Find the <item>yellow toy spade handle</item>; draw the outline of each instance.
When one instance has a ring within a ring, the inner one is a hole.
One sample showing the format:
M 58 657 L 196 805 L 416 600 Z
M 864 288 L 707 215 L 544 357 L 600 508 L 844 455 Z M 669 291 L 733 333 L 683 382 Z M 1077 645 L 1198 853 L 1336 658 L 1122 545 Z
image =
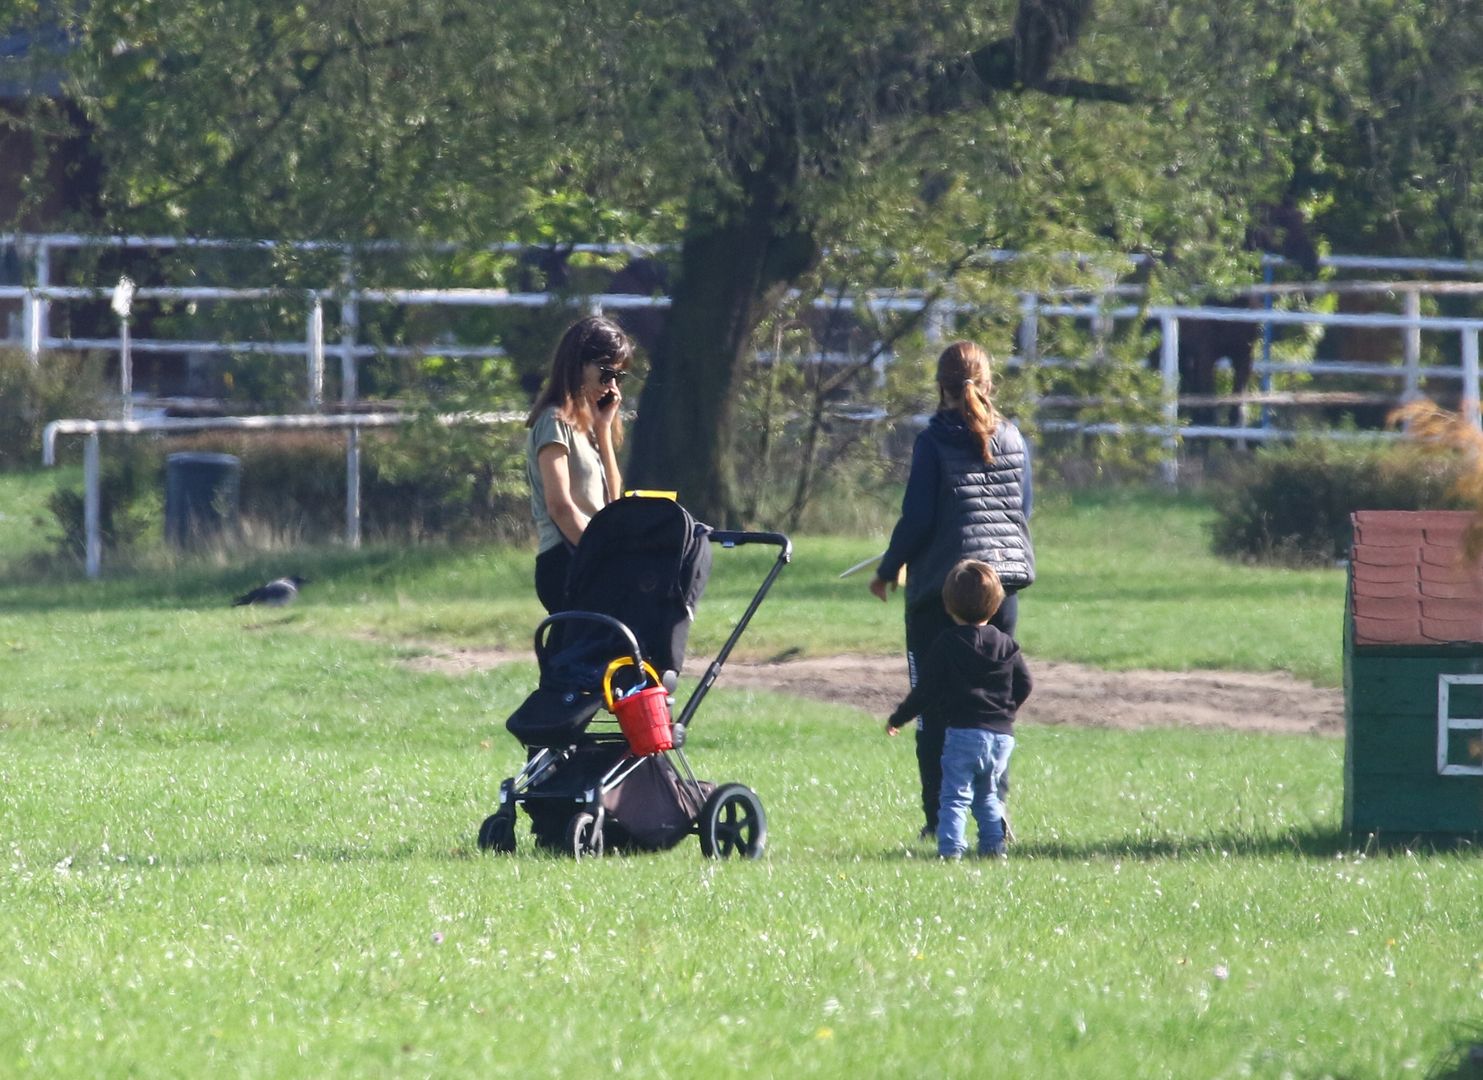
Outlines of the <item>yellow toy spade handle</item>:
M 612 690 L 612 679 L 615 672 L 625 666 L 634 665 L 640 666 L 642 670 L 653 682 L 655 686 L 660 685 L 660 680 L 656 671 L 648 662 L 632 656 L 623 656 L 615 659 L 608 665 L 603 678 L 603 689 L 604 699 L 607 709 L 611 712 L 615 712 L 615 701 Z

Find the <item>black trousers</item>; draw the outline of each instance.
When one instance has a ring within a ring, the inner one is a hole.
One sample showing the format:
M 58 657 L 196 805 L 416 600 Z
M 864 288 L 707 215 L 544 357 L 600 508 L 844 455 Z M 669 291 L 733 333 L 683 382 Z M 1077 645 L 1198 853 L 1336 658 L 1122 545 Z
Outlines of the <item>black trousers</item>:
M 537 555 L 535 563 L 535 587 L 537 596 L 549 615 L 567 609 L 566 596 L 567 575 L 572 559 L 572 548 L 564 542 Z
M 912 687 L 916 687 L 919 662 L 938 635 L 955 624 L 937 595 L 906 610 L 906 641 L 909 679 Z M 945 730 L 927 730 L 919 720 L 916 737 L 916 752 L 921 788 L 921 802 L 926 826 L 935 833 L 937 828 L 942 778 L 942 758 Z M 1004 602 L 989 623 L 1012 637 L 1017 626 L 1017 593 L 1007 592 Z M 1001 799 L 1008 793 L 1007 773 L 1000 790 Z

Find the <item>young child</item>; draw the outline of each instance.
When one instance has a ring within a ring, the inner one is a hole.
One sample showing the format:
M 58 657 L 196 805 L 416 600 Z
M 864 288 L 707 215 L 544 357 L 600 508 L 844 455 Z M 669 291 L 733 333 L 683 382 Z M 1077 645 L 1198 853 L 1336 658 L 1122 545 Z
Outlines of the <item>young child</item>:
M 970 809 L 978 825 L 978 854 L 1001 857 L 1005 854 L 1004 816 L 997 789 L 1014 747 L 1013 725 L 1018 707 L 1029 697 L 1032 682 L 1022 654 L 1013 639 L 987 623 L 1004 599 L 1005 591 L 993 567 L 979 560 L 962 560 L 949 571 L 942 592 L 944 606 L 956 625 L 937 635 L 919 667 L 917 684 L 887 720 L 886 731 L 892 736 L 919 714 L 925 729 L 943 732 L 942 780 L 937 838 L 940 858 L 960 858 L 966 851 L 966 817 Z

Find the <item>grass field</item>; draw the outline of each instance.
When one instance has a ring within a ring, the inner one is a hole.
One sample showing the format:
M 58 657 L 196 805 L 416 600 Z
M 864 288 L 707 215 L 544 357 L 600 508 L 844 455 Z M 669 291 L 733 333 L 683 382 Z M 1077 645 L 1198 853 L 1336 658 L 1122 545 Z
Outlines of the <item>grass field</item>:
M 1217 559 L 1208 553 L 1209 506 L 1194 498 L 1117 491 L 1037 499 L 1035 534 L 1040 579 L 1021 599 L 1021 637 L 1032 656 L 1117 668 L 1283 670 L 1326 686 L 1338 686 L 1344 577 L 1339 569 L 1301 570 L 1242 566 Z M 373 633 L 393 642 L 438 641 L 525 648 L 541 611 L 532 594 L 530 554 L 506 548 L 322 550 L 288 556 L 261 555 L 231 566 L 147 559 L 137 573 L 105 560 L 105 581 L 85 582 L 77 572 L 39 577 L 16 570 L 13 559 L 46 544 L 45 530 L 29 524 L 42 510 L 46 488 L 33 477 L 0 477 L 0 504 L 15 507 L 0 519 L 0 607 L 57 614 L 110 608 L 219 613 L 223 600 L 269 577 L 295 571 L 313 579 L 304 630 L 345 635 Z M 884 548 L 886 535 L 859 537 L 805 536 L 795 539 L 796 558 L 743 640 L 740 655 L 760 658 L 788 653 L 897 653 L 901 647 L 902 601 L 894 596 L 889 608 L 867 598 L 865 573 L 840 581 L 837 573 Z M 717 648 L 742 611 L 773 557 L 770 549 L 722 552 L 692 641 L 701 651 Z M 27 526 L 2 531 L 6 521 Z
M 399 662 L 434 644 L 525 644 L 536 617 L 526 552 L 421 550 L 305 554 L 294 568 L 262 556 L 246 566 L 186 565 L 92 583 L 6 571 L 0 602 L 0 1075 L 662 1076 L 1387 1077 L 1425 1074 L 1483 1023 L 1483 864 L 1474 853 L 1362 853 L 1339 836 L 1342 744 L 1329 738 L 1025 727 L 1015 763 L 1017 846 L 1009 863 L 940 865 L 916 842 L 911 747 L 852 709 L 719 688 L 701 712 L 689 749 L 700 775 L 754 786 L 769 810 L 770 855 L 759 863 L 706 864 L 693 839 L 671 853 L 576 863 L 523 850 L 511 859 L 477 855 L 472 832 L 521 756 L 502 723 L 534 681 L 530 662 L 458 678 L 417 672 Z M 1048 504 L 1036 522 L 1042 577 L 1021 611 L 1031 655 L 1127 666 L 1284 668 L 1334 683 L 1343 575 L 1232 568 L 1201 554 L 1202 506 L 1190 501 L 1109 496 Z M 751 654 L 899 649 L 899 600 L 887 610 L 836 574 L 882 542 L 806 537 L 748 639 Z M 716 645 L 766 564 L 765 553 L 723 552 L 694 637 L 698 650 Z M 315 579 L 295 609 L 260 613 L 223 605 L 239 588 L 292 568 Z

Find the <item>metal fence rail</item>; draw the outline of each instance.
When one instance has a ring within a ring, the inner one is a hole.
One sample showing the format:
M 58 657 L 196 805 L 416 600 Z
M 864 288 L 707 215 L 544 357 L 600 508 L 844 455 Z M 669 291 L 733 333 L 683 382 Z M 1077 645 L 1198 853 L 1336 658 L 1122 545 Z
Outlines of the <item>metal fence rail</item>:
M 1476 355 L 1480 319 L 1404 314 L 1335 314 L 1227 307 L 1104 305 L 1043 300 L 1033 295 L 1022 298 L 1019 350 L 1008 362 L 1015 366 L 1085 363 L 1084 359 L 1041 357 L 1038 336 L 1041 319 L 1059 317 L 1100 323 L 1108 332 L 1119 321 L 1158 320 L 1167 353 L 1172 339 L 1176 366 L 1161 365 L 1167 396 L 1178 397 L 1177 343 L 1180 320 L 1253 324 L 1266 328 L 1285 326 L 1350 327 L 1402 331 L 1402 367 L 1339 361 L 1293 363 L 1265 360 L 1254 365 L 1259 373 L 1291 372 L 1405 379 L 1405 396 L 1414 396 L 1423 378 L 1461 379 L 1465 413 L 1476 422 L 1478 386 L 1468 358 Z M 121 388 L 132 384 L 130 351 L 172 353 L 214 352 L 304 356 L 306 360 L 306 397 L 312 410 L 323 404 L 324 360 L 331 351 L 342 358 L 342 403 L 358 401 L 356 361 L 372 355 L 411 355 L 426 353 L 463 357 L 496 357 L 504 354 L 500 347 L 467 345 L 377 346 L 356 342 L 342 317 L 340 342 L 327 343 L 323 304 L 338 299 L 346 310 L 361 303 L 463 307 L 540 307 L 569 300 L 546 293 L 514 293 L 501 289 L 365 289 L 343 297 L 332 291 L 207 287 L 154 287 L 135 290 L 135 298 L 188 302 L 293 299 L 305 304 L 305 340 L 254 342 L 199 340 L 131 339 L 124 350 L 126 316 L 117 338 L 59 338 L 34 334 L 38 316 L 28 321 L 27 348 L 37 363 L 46 349 L 120 350 Z M 106 300 L 112 289 L 71 286 L 0 286 L 0 299 L 21 299 L 29 309 L 52 300 Z M 1460 334 L 1460 365 L 1421 365 L 1420 334 L 1445 332 Z M 667 308 L 669 298 L 619 294 L 598 294 L 581 298 L 581 304 L 590 311 Z M 887 297 L 819 301 L 832 309 L 865 303 L 879 310 L 918 310 L 932 302 L 927 297 Z M 1375 287 L 1394 291 L 1393 282 Z M 1246 437 L 1234 429 L 1227 437 Z M 1405 294 L 1419 297 L 1421 289 Z
M 121 418 L 57 421 L 46 428 L 45 461 L 55 461 L 55 441 L 61 435 L 86 435 L 84 461 L 88 575 L 97 576 L 101 557 L 97 535 L 98 435 L 226 430 L 344 429 L 347 442 L 346 542 L 359 543 L 359 430 L 408 424 L 411 415 L 391 412 L 359 413 L 359 361 L 374 356 L 439 355 L 464 359 L 504 356 L 500 346 L 475 344 L 379 345 L 360 340 L 362 307 L 535 308 L 573 303 L 591 312 L 667 308 L 669 297 L 610 293 L 575 297 L 500 289 L 439 289 L 360 286 L 351 271 L 353 255 L 383 251 L 468 251 L 467 247 L 439 243 L 415 249 L 391 242 L 363 245 L 137 237 L 96 238 L 77 235 L 0 234 L 0 245 L 27 254 L 30 284 L 0 286 L 0 302 L 20 303 L 20 344 L 35 364 L 56 349 L 118 352 Z M 1100 434 L 1152 434 L 1163 440 L 1165 478 L 1175 480 L 1180 439 L 1267 441 L 1292 437 L 1292 432 L 1269 424 L 1268 408 L 1301 403 L 1270 392 L 1269 376 L 1285 373 L 1401 381 L 1396 400 L 1414 399 L 1426 379 L 1460 382 L 1461 411 L 1476 427 L 1480 422 L 1479 334 L 1483 319 L 1421 315 L 1424 296 L 1483 292 L 1481 281 L 1384 281 L 1254 285 L 1229 291 L 1265 307 L 1224 307 L 1132 303 L 1136 289 L 1114 283 L 1101 290 L 1078 288 L 1019 296 L 1017 349 L 1006 363 L 1019 368 L 1074 368 L 1097 362 L 1097 358 L 1044 356 L 1042 331 L 1051 319 L 1090 324 L 1094 337 L 1113 335 L 1119 323 L 1158 326 L 1159 424 L 1127 425 L 1045 417 L 1037 422 L 1045 430 Z M 285 248 L 340 256 L 346 269 L 336 287 L 295 290 L 277 287 L 153 286 L 132 290 L 133 299 L 195 304 L 275 301 L 303 311 L 303 332 L 298 340 L 131 339 L 129 308 L 124 306 L 117 337 L 61 338 L 50 333 L 52 304 L 103 302 L 114 294 L 114 287 L 64 285 L 51 282 L 54 252 L 91 248 L 273 251 Z M 132 353 L 302 356 L 308 413 L 281 416 L 135 420 L 132 414 Z M 1264 379 L 1261 391 L 1229 401 L 1264 405 L 1261 425 L 1180 425 L 1179 406 L 1209 403 L 1179 392 L 1180 325 L 1191 321 L 1253 324 L 1263 331 L 1263 350 L 1252 370 Z M 1346 327 L 1396 333 L 1396 364 L 1338 360 L 1282 361 L 1271 358 L 1272 334 L 1281 327 Z M 815 301 L 823 310 L 925 311 L 928 338 L 946 336 L 956 316 L 983 314 L 974 306 L 912 290 L 868 291 Z M 1483 276 L 1483 262 L 1331 255 L 1319 261 L 1334 270 Z M 1400 302 L 1399 314 L 1333 314 L 1278 309 L 1277 301 L 1331 293 L 1366 293 Z M 1423 364 L 1423 338 L 1456 339 L 1457 364 Z M 325 415 L 325 366 L 332 356 L 340 360 L 340 415 Z M 656 249 L 633 245 L 561 245 L 559 250 L 636 257 L 653 255 Z M 444 423 L 503 423 L 523 417 L 500 412 L 441 417 Z M 1014 260 L 1017 252 L 990 252 L 983 257 L 990 263 Z M 326 305 L 338 306 L 334 330 L 326 327 Z M 523 251 L 519 245 L 489 245 L 484 251 Z M 1352 432 L 1330 431 L 1328 437 L 1352 437 Z M 1267 267 L 1282 265 L 1282 259 L 1265 258 Z

